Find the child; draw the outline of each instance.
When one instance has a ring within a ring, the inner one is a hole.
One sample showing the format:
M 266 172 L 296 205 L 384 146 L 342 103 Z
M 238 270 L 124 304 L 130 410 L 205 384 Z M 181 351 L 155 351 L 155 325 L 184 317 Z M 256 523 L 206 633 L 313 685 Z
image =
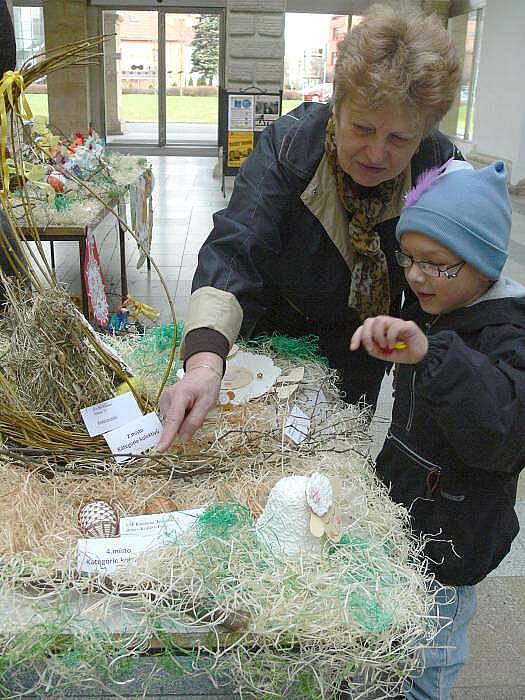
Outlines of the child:
M 442 169 L 429 174 L 407 196 L 395 233 L 400 246 L 396 257 L 421 308 L 405 314 L 415 321 L 383 316 L 367 319 L 352 336 L 350 350 L 363 346 L 371 356 L 396 362 L 392 424 L 377 462 L 377 475 L 390 487 L 392 499 L 409 509 L 414 532 L 431 537 L 424 548 L 431 572 L 435 573 L 439 616 L 450 620 L 437 636 L 435 646 L 425 651 L 423 675 L 407 684 L 404 696 L 415 699 L 447 699 L 456 677 L 468 657 L 467 627 L 476 610 L 475 584 L 482 580 L 506 555 L 520 527 L 514 510 L 518 477 L 525 460 L 525 288 L 500 274 L 506 259 L 511 225 L 511 207 L 507 191 L 505 166 L 501 161 L 477 171 L 465 163 L 450 160 Z

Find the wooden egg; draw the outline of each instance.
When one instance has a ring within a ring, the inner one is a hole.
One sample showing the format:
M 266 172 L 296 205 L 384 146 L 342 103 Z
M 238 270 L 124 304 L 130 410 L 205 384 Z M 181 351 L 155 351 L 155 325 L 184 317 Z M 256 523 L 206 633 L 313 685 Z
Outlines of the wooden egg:
M 107 502 L 102 500 L 92 500 L 82 505 L 78 514 L 78 523 L 81 531 L 89 537 L 116 537 L 119 533 L 119 517 L 117 512 L 113 506 Z
M 178 509 L 176 502 L 172 499 L 168 497 L 158 496 L 149 500 L 145 505 L 144 510 L 145 514 L 164 513 L 177 511 Z

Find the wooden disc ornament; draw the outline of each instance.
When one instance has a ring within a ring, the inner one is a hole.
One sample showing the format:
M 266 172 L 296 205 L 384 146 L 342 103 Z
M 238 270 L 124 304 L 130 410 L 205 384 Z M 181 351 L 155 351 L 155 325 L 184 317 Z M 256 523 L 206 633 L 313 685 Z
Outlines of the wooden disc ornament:
M 113 506 L 108 502 L 101 500 L 92 500 L 82 505 L 78 514 L 78 522 L 81 532 L 89 537 L 105 538 L 103 537 L 116 537 L 119 533 L 119 515 Z
M 253 380 L 253 374 L 247 369 L 233 365 L 227 366 L 227 369 L 221 383 L 221 390 L 223 391 L 236 390 L 248 386 Z
M 233 356 L 227 358 L 225 374 L 221 383 L 221 390 L 219 398 L 219 404 L 242 404 L 252 399 L 257 398 L 269 392 L 281 374 L 281 369 L 274 364 L 272 358 L 261 354 L 256 354 L 238 350 Z

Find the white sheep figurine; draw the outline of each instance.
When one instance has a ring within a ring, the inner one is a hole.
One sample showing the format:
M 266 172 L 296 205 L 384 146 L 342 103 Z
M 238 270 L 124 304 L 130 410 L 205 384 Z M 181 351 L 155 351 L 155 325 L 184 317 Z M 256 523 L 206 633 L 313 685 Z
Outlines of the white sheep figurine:
M 275 554 L 294 555 L 314 554 L 321 552 L 322 538 L 325 533 L 332 541 L 338 541 L 341 534 L 342 525 L 341 518 L 335 506 L 333 489 L 329 478 L 315 471 L 310 477 L 296 475 L 281 478 L 270 492 L 265 508 L 255 524 L 256 533 L 260 542 L 270 547 Z

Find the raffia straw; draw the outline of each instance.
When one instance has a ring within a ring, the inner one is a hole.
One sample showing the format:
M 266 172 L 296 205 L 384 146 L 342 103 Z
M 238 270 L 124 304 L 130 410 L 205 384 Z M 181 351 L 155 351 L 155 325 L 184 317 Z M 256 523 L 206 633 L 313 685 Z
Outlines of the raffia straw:
M 0 502 L 9 509 L 6 523 L 19 523 L 10 536 L 3 531 L 0 540 L 16 543 L 17 553 L 4 549 L 2 576 L 4 588 L 17 580 L 31 590 L 35 602 L 54 593 L 60 598 L 66 590 L 105 593 L 97 602 L 95 619 L 104 619 L 117 599 L 136 614 L 134 641 L 124 634 L 126 650 L 114 640 L 111 654 L 132 655 L 151 633 L 161 637 L 168 656 L 174 649 L 169 630 L 175 619 L 189 632 L 201 630 L 204 622 L 214 620 L 205 645 L 198 645 L 192 655 L 194 669 L 202 668 L 212 676 L 228 674 L 240 688 L 271 697 L 301 697 L 305 687 L 310 686 L 314 697 L 333 697 L 340 682 L 347 678 L 357 698 L 360 686 L 392 694 L 399 690 L 402 679 L 419 665 L 415 650 L 431 633 L 428 613 L 433 600 L 425 592 L 426 572 L 416 559 L 418 544 L 405 534 L 406 512 L 391 502 L 364 458 L 348 453 L 300 456 L 270 470 L 253 464 L 227 479 L 227 496 L 245 503 L 258 499 L 258 490 L 283 475 L 309 473 L 316 469 L 343 481 L 339 507 L 353 519 L 347 534 L 367 544 L 356 559 L 341 547 L 302 558 L 282 558 L 257 545 L 250 526 L 235 530 L 228 539 L 190 537 L 147 555 L 136 567 L 111 574 L 111 578 L 79 577 L 71 564 L 76 530 L 76 508 L 87 498 L 102 498 L 115 502 L 122 513 L 142 512 L 145 500 L 158 495 L 173 497 L 180 508 L 213 502 L 225 488 L 212 476 L 195 480 L 126 479 L 112 474 L 103 479 L 66 474 L 47 479 L 16 464 L 5 462 L 0 473 Z M 367 629 L 353 601 L 355 597 L 376 602 L 387 614 L 387 625 L 377 631 Z M 92 660 L 82 644 L 87 635 L 77 628 L 78 663 L 68 669 L 77 679 L 83 672 L 93 678 Z M 236 634 L 225 639 L 217 626 L 223 621 Z M 14 638 L 6 648 L 9 659 L 22 642 Z M 61 668 L 63 679 L 68 677 L 67 669 Z M 31 512 L 42 510 L 40 517 Z

